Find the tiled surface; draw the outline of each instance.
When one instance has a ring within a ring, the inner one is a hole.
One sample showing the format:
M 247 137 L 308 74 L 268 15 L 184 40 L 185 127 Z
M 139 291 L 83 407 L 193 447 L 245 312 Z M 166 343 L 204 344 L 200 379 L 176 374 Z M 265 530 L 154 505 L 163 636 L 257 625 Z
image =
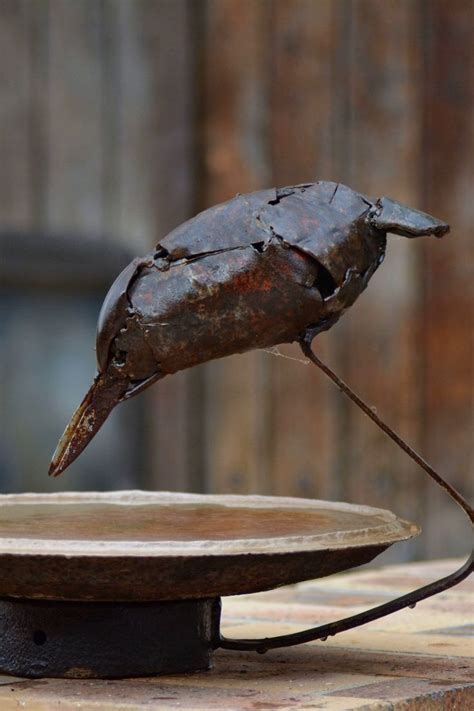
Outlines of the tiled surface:
M 413 610 L 404 611 L 328 640 L 260 655 L 225 651 L 216 652 L 213 671 L 202 674 L 122 681 L 44 680 L 29 681 L 0 676 L 0 710 L 26 709 L 37 711 L 130 711 L 134 709 L 293 709 L 325 709 L 329 711 L 348 711 L 355 709 L 390 711 L 427 711 L 431 709 L 469 711 L 474 708 L 474 675 L 472 626 L 474 613 L 474 582 L 471 578 L 455 588 L 421 603 Z M 391 566 L 381 570 L 354 573 L 252 596 L 225 599 L 224 604 L 224 634 L 242 637 L 271 635 L 303 628 L 359 611 L 449 573 L 458 565 L 458 560 Z

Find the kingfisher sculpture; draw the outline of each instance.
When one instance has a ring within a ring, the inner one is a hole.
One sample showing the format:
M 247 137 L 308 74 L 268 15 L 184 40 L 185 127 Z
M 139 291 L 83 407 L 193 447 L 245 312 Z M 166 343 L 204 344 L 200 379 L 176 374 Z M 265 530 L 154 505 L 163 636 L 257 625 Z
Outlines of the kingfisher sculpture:
M 133 396 L 169 374 L 217 358 L 292 341 L 310 343 L 317 334 L 332 327 L 366 287 L 372 275 L 384 259 L 387 231 L 411 238 L 429 234 L 440 237 L 450 230 L 446 223 L 387 198 L 371 199 L 339 183 L 323 181 L 241 195 L 204 211 L 178 227 L 161 240 L 153 254 L 133 260 L 117 278 L 106 297 L 99 317 L 96 344 L 98 371 L 93 384 L 73 416 L 54 453 L 49 474 L 58 475 L 80 454 L 117 404 Z

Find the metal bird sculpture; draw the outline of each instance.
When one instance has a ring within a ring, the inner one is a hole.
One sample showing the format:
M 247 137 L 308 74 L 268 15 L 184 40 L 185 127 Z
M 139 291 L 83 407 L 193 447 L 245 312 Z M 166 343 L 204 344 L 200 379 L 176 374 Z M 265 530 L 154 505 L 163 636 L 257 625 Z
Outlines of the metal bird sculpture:
M 216 358 L 293 341 L 310 344 L 315 335 L 332 327 L 362 292 L 385 255 L 387 231 L 408 237 L 431 235 L 440 237 L 450 230 L 448 224 L 384 197 L 375 201 L 339 183 L 321 181 L 279 189 L 269 189 L 239 196 L 202 212 L 172 231 L 160 242 L 153 254 L 133 260 L 115 281 L 105 299 L 99 316 L 96 345 L 98 372 L 93 383 L 62 436 L 53 457 L 49 474 L 57 476 L 80 454 L 117 404 L 131 397 L 167 375 Z
M 321 182 L 243 194 L 205 211 L 178 227 L 162 240 L 153 254 L 134 260 L 117 278 L 105 299 L 98 321 L 97 342 L 98 373 L 91 387 L 72 418 L 54 454 L 49 473 L 58 476 L 83 450 L 118 403 L 131 397 L 167 375 L 216 358 L 297 340 L 304 354 L 456 502 L 474 525 L 474 511 L 461 494 L 379 417 L 372 409 L 314 353 L 311 344 L 317 334 L 332 327 L 360 294 L 384 258 L 387 232 L 413 237 L 425 235 L 442 236 L 450 230 L 448 224 L 385 197 L 373 200 L 339 183 Z M 463 565 L 450 575 L 367 610 L 304 631 L 259 639 L 230 639 L 220 636 L 217 647 L 259 651 L 320 640 L 411 606 L 464 580 L 474 569 L 473 552 Z

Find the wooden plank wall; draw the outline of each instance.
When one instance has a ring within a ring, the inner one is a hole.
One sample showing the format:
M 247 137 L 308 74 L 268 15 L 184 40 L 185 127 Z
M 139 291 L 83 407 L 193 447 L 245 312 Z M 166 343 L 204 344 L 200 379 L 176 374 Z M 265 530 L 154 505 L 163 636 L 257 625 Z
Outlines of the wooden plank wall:
M 440 242 L 390 237 L 387 260 L 352 311 L 333 331 L 318 338 L 317 351 L 465 494 L 473 494 L 473 285 L 473 88 L 474 4 L 470 0 L 149 0 L 3 0 L 0 4 L 0 226 L 88 233 L 102 239 L 125 241 L 139 254 L 193 212 L 240 192 L 320 178 L 342 181 L 370 194 L 385 194 L 430 211 L 452 223 L 452 236 Z M 257 352 L 220 361 L 171 378 L 149 392 L 147 431 L 151 469 L 150 487 L 236 493 L 256 492 L 337 498 L 385 506 L 425 524 L 428 537 L 398 556 L 459 554 L 467 534 L 457 515 L 414 467 L 313 368 L 302 362 L 297 348 L 285 345 L 278 356 Z

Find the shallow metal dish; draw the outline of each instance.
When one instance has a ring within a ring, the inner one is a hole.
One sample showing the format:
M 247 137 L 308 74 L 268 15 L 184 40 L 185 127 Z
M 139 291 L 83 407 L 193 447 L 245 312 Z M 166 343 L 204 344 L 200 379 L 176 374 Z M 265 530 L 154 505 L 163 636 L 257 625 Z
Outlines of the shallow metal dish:
M 260 591 L 332 574 L 368 562 L 392 544 L 418 535 L 418 526 L 399 519 L 388 511 L 365 506 L 292 498 L 251 496 L 220 496 L 134 491 L 107 493 L 76 493 L 0 495 L 0 597 L 81 601 L 147 601 L 200 599 Z

